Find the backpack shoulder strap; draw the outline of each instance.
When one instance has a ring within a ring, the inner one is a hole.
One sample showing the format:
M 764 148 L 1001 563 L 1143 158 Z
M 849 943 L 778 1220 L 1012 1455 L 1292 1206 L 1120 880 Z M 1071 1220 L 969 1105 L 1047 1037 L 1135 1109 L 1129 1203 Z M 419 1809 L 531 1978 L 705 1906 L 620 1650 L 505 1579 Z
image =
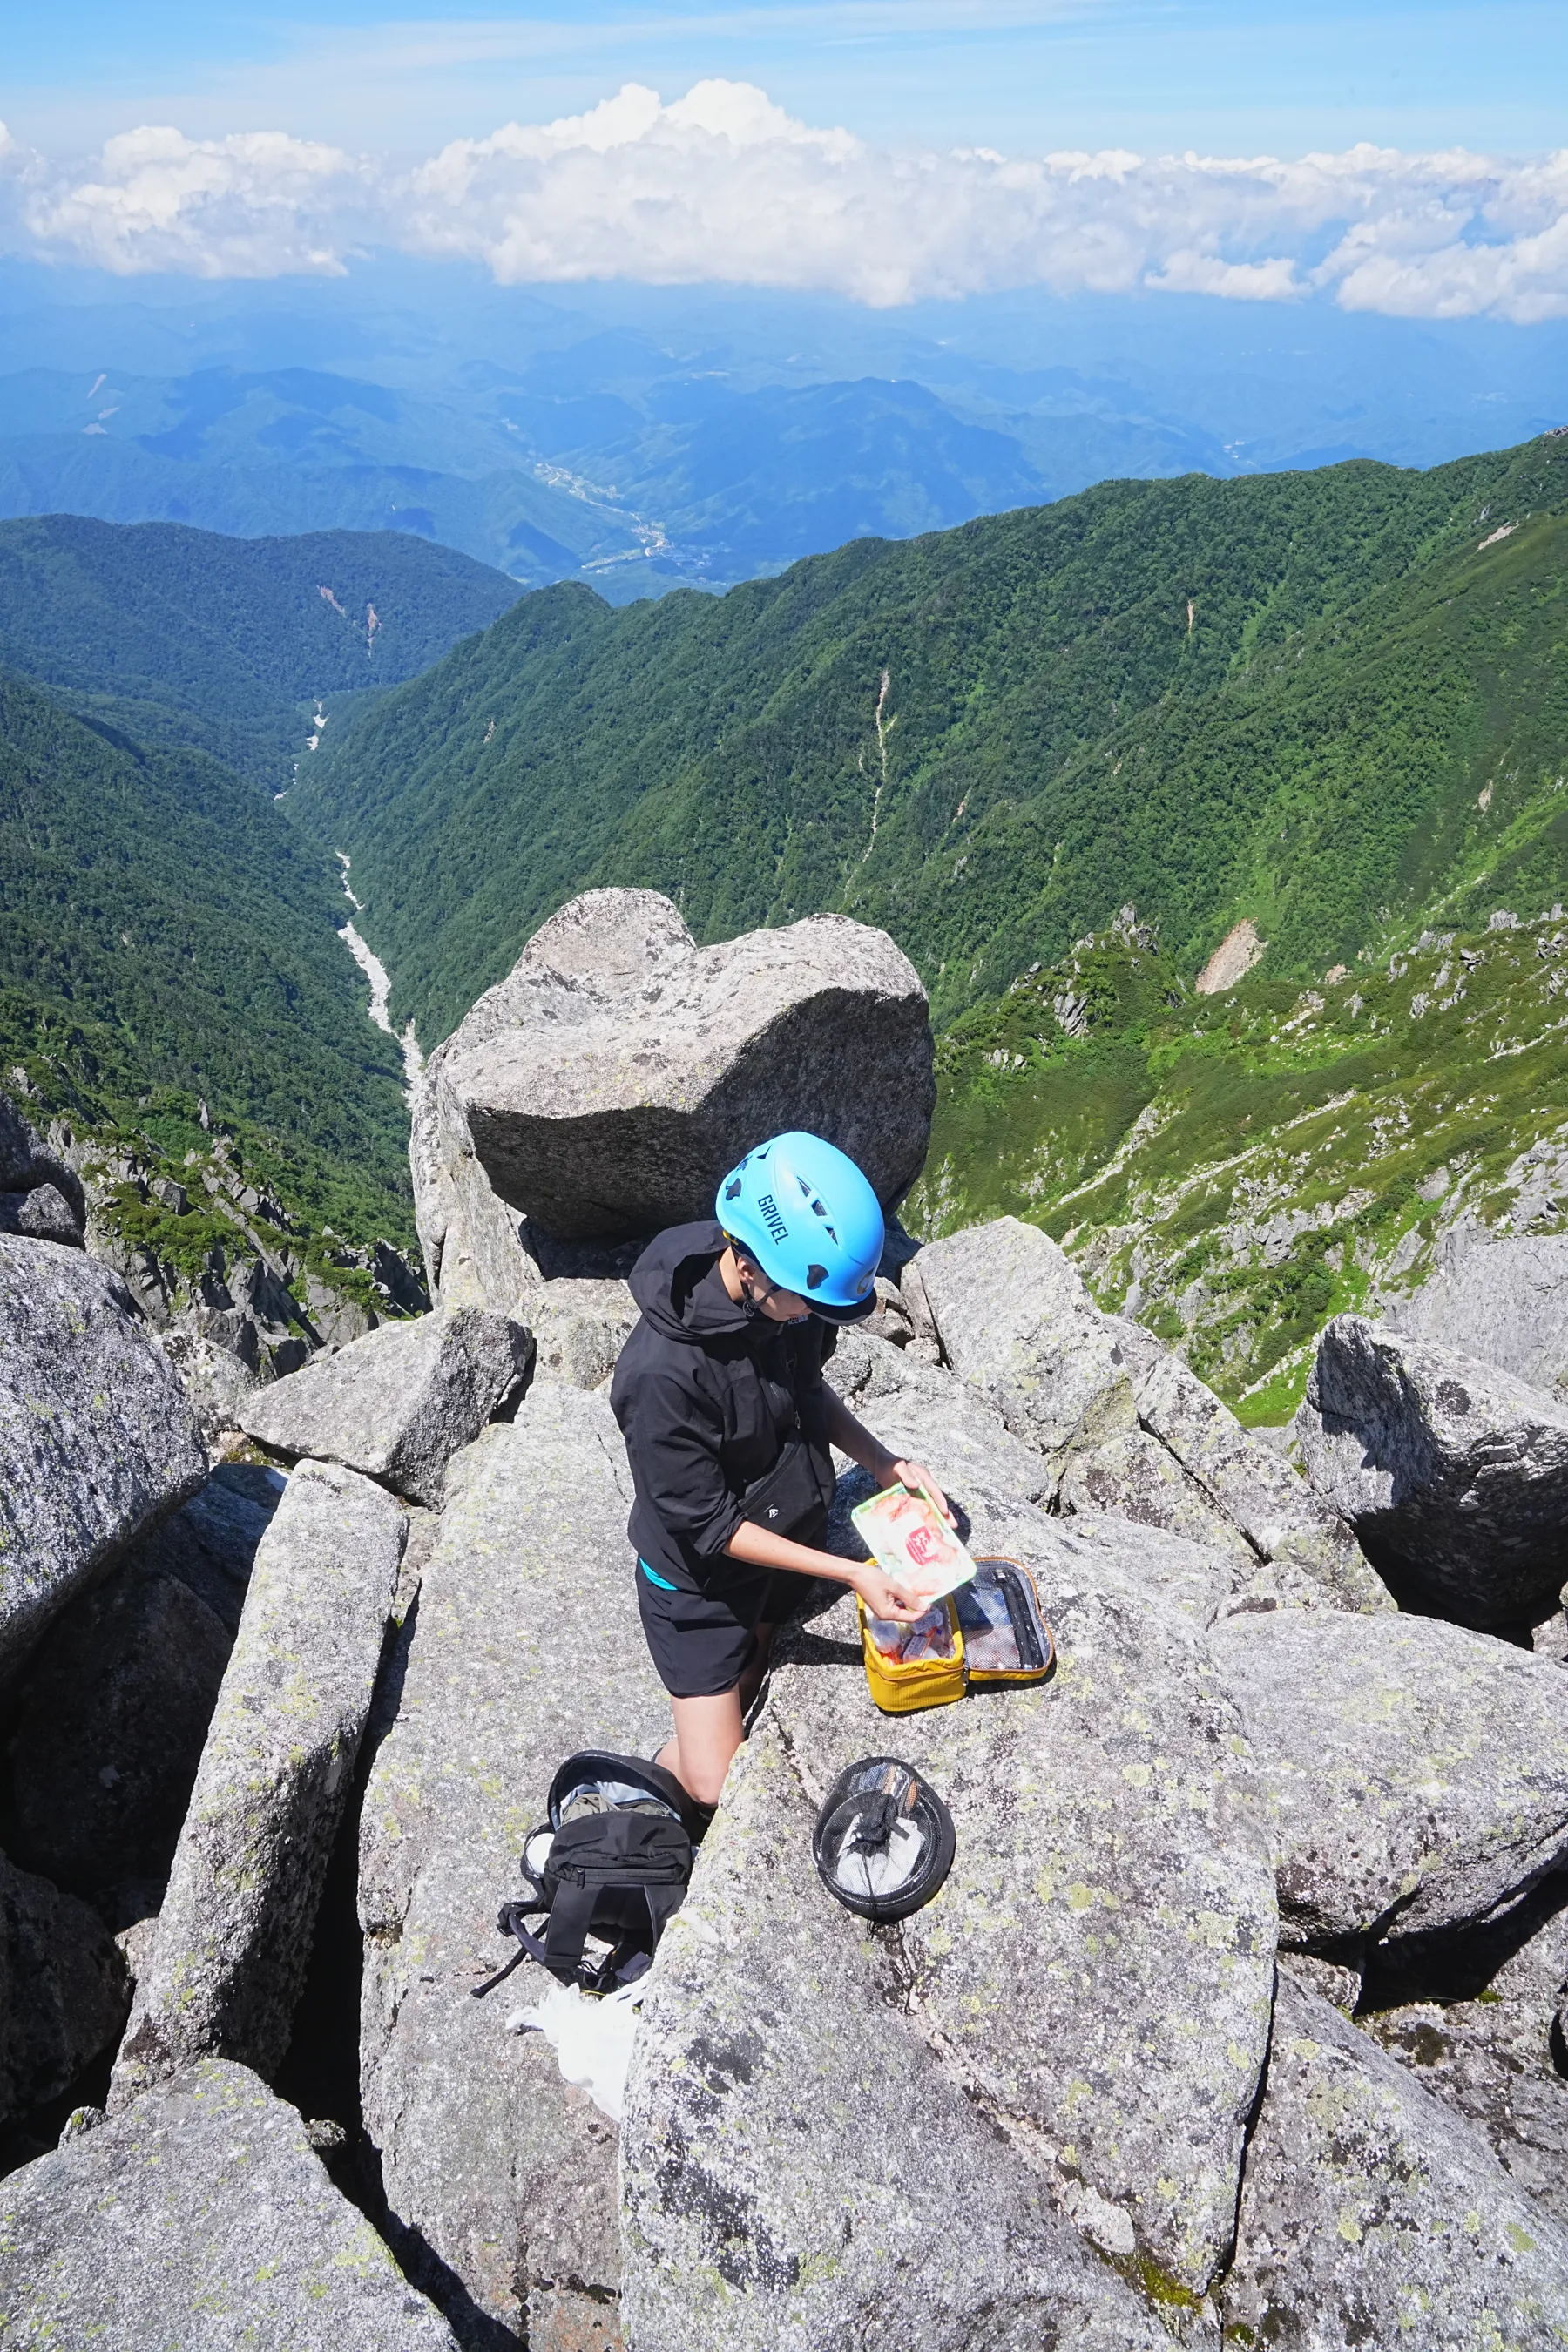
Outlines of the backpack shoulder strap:
M 585 1940 L 590 1930 L 600 1887 L 595 1885 L 583 1885 L 563 1881 L 555 1889 L 543 1945 L 538 1955 L 551 1972 L 563 1982 L 573 1981 L 583 1964 Z

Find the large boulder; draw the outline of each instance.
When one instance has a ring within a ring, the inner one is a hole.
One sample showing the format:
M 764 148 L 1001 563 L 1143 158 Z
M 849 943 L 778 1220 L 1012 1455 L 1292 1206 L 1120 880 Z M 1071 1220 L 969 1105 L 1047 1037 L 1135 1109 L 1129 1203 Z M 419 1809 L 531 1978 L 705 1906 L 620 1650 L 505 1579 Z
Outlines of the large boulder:
M 307 1969 L 330 1852 L 353 1782 L 405 1536 L 405 1513 L 378 1486 L 338 1465 L 310 1462 L 296 1470 L 258 1553 L 237 1639 L 226 1673 L 172 1867 L 150 1968 L 138 1982 L 133 2013 L 116 2065 L 112 2099 L 119 2105 L 208 2053 L 238 2059 L 267 2076 L 282 2062 Z
M 1384 1310 L 1388 1328 L 1479 1360 L 1560 1399 L 1568 1391 L 1568 1234 L 1499 1236 L 1468 1217 L 1440 1239 L 1435 1251 L 1433 1274 L 1408 1299 Z
M 392 2213 L 455 2277 L 503 2340 L 568 2347 L 612 2342 L 619 2275 L 615 2127 L 582 2091 L 564 2084 L 542 2035 L 508 2033 L 508 2019 L 551 1982 L 531 1965 L 482 2001 L 470 1990 L 508 1955 L 494 1928 L 498 1905 L 519 1889 L 518 1862 L 525 1833 L 542 1817 L 552 1774 L 567 1754 L 588 1746 L 651 1756 L 669 1733 L 668 1704 L 646 1652 L 626 1524 L 631 1488 L 620 1436 L 605 1397 L 564 1385 L 534 1386 L 512 1424 L 495 1424 L 452 1464 L 437 1538 L 392 1671 L 397 1717 L 377 1751 L 362 1811 L 360 1907 L 365 1942 L 362 2034 L 363 2110 Z
M 18 1661 L 71 1595 L 103 1571 L 120 1550 L 201 1486 L 208 1466 L 195 1421 L 166 1361 L 149 1340 L 121 1282 L 106 1269 L 44 1241 L 0 1237 L 0 1676 Z
M 118 2037 L 130 2000 L 130 1984 L 121 1957 L 101 1919 L 87 1905 L 0 1855 L 0 2121 L 13 2118 L 65 2091 L 83 2067 Z
M 1214 1656 L 1239 1705 L 1272 1811 L 1283 1937 L 1311 1948 L 1373 1935 L 1411 1936 L 1486 1919 L 1568 1858 L 1568 1719 L 1561 1666 L 1494 1639 L 1434 1620 L 1400 1614 L 1372 1617 L 1284 1611 L 1222 1622 L 1210 1635 Z
M 1220 1399 L 1138 1324 L 1102 1313 L 1058 1245 L 1037 1228 L 1009 1216 L 925 1246 L 904 1268 L 901 1284 L 918 1328 L 932 1333 L 948 1365 L 991 1405 L 1007 1428 L 1041 1454 L 1051 1474 L 1050 1493 L 1059 1508 L 1114 1512 L 1275 1568 L 1271 1587 L 1300 1604 L 1376 1611 L 1393 1605 L 1342 1517 L 1279 1456 L 1247 1433 Z
M 341 1463 L 426 1505 L 440 1505 L 448 1459 L 471 1440 L 518 1388 L 532 1360 L 533 1344 L 528 1330 L 500 1314 L 463 1309 L 383 1325 L 334 1353 L 317 1357 L 289 1377 L 251 1394 L 239 1405 L 239 1426 L 268 1449 L 292 1459 L 310 1457 Z
M 1348 1314 L 1325 1327 L 1295 1430 L 1310 1482 L 1353 1524 L 1364 1547 L 1405 1600 L 1474 1627 L 1510 1627 L 1536 1622 L 1554 1605 L 1568 1573 L 1568 1408 L 1501 1370 Z
M 206 2060 L 138 2101 L 127 2114 L 79 2136 L 0 2182 L 0 2339 L 18 2352 L 89 2346 L 114 2352 L 230 2352 L 241 2346 L 289 2347 L 289 2352 L 456 2352 L 453 2336 L 434 2307 L 407 2283 L 371 2225 L 332 2186 L 298 2115 L 239 2064 Z
M 1056 1524 L 1026 1505 L 973 1508 L 975 1548 L 1007 1552 L 1030 1567 L 1058 1649 L 1053 1679 L 887 1722 L 869 1698 L 850 1600 L 786 1638 L 767 1703 L 814 1802 L 851 1758 L 891 1749 L 927 1774 L 952 1810 L 958 1856 L 943 1890 L 900 1928 L 901 1967 L 922 2024 L 973 2100 L 1037 2149 L 1050 2192 L 1110 2253 L 1149 2261 L 1186 2293 L 1201 2295 L 1228 2252 L 1246 2129 L 1266 2050 L 1278 1920 L 1267 1832 L 1238 1714 L 1216 1677 L 1202 1632 L 1182 1608 L 1119 1570 L 1110 1549 L 1081 1540 L 1064 1554 Z
M 11 1097 L 0 1092 L 0 1232 L 23 1234 L 77 1248 L 82 1247 L 86 1210 L 82 1185 L 73 1170 L 48 1150 Z
M 1030 2352 L 1046 2344 L 1074 2352 L 1152 2352 L 1173 2341 L 1142 2301 L 1057 2212 L 1047 2181 L 940 2058 L 892 1938 L 875 1938 L 828 1897 L 811 1865 L 812 1809 L 773 1721 L 763 1721 L 733 1769 L 685 1903 L 660 1946 L 634 2046 L 622 2137 L 626 2329 L 637 2352 L 728 2352 L 742 2345 L 780 2352 L 863 2352 L 898 2346 L 901 2352 Z
M 1568 2226 L 1568 2083 L 1559 2067 L 1562 2041 L 1554 2021 L 1568 1988 L 1568 1874 L 1554 1874 L 1502 1913 L 1462 1935 L 1398 1939 L 1373 1948 L 1359 1992 L 1355 2021 L 1411 2069 L 1427 2090 L 1479 2125 L 1506 2171 L 1563 2223 Z
M 1568 2336 L 1568 2231 L 1522 2192 L 1498 2163 L 1480 2131 L 1427 2094 L 1411 2074 L 1327 2002 L 1280 1975 L 1266 2095 L 1249 2147 L 1240 2206 L 1237 2258 L 1221 2294 L 1227 2342 L 1309 2347 L 1315 2352 L 1363 2352 L 1366 2347 L 1508 2347 L 1508 2352 L 1554 2352 Z
M 1074 1568 L 1101 1565 L 1206 1627 L 1233 1610 L 1279 1606 L 1279 1580 L 1236 1532 L 1216 1542 L 1212 1512 L 1199 1522 L 1199 1540 L 1121 1511 L 1088 1508 L 1047 1517 L 1043 1507 L 1055 1485 L 1041 1456 L 1009 1433 L 996 1415 L 963 1382 L 889 1345 L 853 1329 L 841 1335 L 826 1374 L 864 1424 L 896 1457 L 925 1461 L 942 1486 L 966 1540 L 1049 1562 L 1069 1580 Z M 830 1548 L 850 1558 L 867 1555 L 849 1514 L 874 1490 L 869 1475 L 851 1467 L 840 1477 L 831 1517 Z
M 444 1303 L 485 1303 L 512 1312 L 537 1283 L 536 1232 L 556 1242 L 620 1240 L 710 1213 L 720 1177 L 754 1141 L 790 1126 L 823 1133 L 858 1160 L 887 1205 L 899 1199 L 922 1166 L 935 1096 L 926 997 L 912 966 L 886 934 L 838 916 L 822 916 L 698 950 L 673 907 L 653 892 L 595 891 L 563 908 L 531 941 L 511 975 L 486 996 L 432 1058 L 416 1108 L 411 1158 L 426 1259 Z

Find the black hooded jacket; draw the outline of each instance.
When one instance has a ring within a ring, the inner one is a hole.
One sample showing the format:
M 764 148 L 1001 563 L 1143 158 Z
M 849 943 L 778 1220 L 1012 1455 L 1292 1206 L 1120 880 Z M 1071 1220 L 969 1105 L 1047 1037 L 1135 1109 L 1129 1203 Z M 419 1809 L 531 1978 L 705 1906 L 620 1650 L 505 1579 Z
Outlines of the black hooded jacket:
M 836 1340 L 832 1328 L 815 1318 L 790 1326 L 750 1314 L 729 1298 L 717 1268 L 726 1243 L 721 1226 L 711 1220 L 669 1228 L 650 1244 L 631 1272 L 630 1286 L 642 1315 L 622 1350 L 611 1389 L 611 1403 L 625 1439 L 636 1492 L 627 1531 L 642 1559 L 667 1581 L 687 1591 L 711 1591 L 757 1571 L 725 1556 L 725 1547 L 742 1518 L 743 1490 L 773 1467 L 795 1426 L 821 1455 L 830 1482 L 821 1369 Z

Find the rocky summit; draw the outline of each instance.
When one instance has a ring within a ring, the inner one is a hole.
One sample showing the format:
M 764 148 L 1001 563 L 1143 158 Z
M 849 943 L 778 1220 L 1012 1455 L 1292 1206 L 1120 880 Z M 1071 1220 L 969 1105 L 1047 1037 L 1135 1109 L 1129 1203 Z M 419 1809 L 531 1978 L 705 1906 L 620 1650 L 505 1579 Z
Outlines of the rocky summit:
M 890 1208 L 921 1171 L 935 1097 L 927 997 L 912 965 L 884 932 L 827 915 L 699 950 L 672 903 L 651 890 L 602 889 L 574 899 L 535 934 L 514 968 L 432 1056 L 415 1105 L 411 1156 L 420 1233 L 431 1281 L 442 1302 L 513 1312 L 547 1275 L 598 1274 L 602 1264 L 571 1256 L 569 1244 L 617 1243 L 710 1213 L 719 1180 L 754 1141 L 794 1127 L 823 1134 L 857 1160 Z
M 1228 2352 L 1228 2347 L 1533 2352 L 1568 2341 L 1568 1724 L 1556 1324 L 1531 1338 L 1518 1281 L 1491 1359 L 1459 1258 L 1410 1328 L 1349 1315 L 1326 1321 L 1293 1431 L 1251 1432 L 1163 1339 L 1101 1306 L 1060 1245 L 1012 1215 L 917 1244 L 891 1219 L 873 1317 L 837 1335 L 826 1376 L 880 1443 L 937 1475 L 972 1550 L 1026 1569 L 1055 1639 L 1050 1675 L 889 1717 L 872 1701 L 852 1600 L 803 1584 L 678 1910 L 644 1979 L 622 2082 L 571 2053 L 605 2018 L 527 1958 L 498 1921 L 561 1761 L 582 1748 L 652 1757 L 670 1717 L 639 1626 L 630 1471 L 605 1389 L 637 1312 L 625 1279 L 649 1223 L 704 1212 L 721 1167 L 765 1132 L 814 1123 L 861 1155 L 890 1209 L 921 1167 L 931 1114 L 931 1035 L 920 982 L 886 935 L 836 917 L 700 949 L 658 893 L 605 889 L 565 905 L 433 1058 L 415 1094 L 412 1160 L 434 1311 L 342 1335 L 237 1401 L 247 1459 L 212 1462 L 163 1330 L 78 1231 L 0 1233 L 0 2337 L 19 2347 L 374 2347 L 374 2352 Z M 817 1808 L 848 1762 L 890 1753 L 929 1779 L 954 1822 L 952 1867 L 924 1907 L 874 1927 L 835 1902 L 812 1863 Z M 0 1197 L 33 1200 L 51 1182 L 36 1136 L 0 1131 Z M 841 1460 L 827 1545 L 854 1559 L 868 1474 Z

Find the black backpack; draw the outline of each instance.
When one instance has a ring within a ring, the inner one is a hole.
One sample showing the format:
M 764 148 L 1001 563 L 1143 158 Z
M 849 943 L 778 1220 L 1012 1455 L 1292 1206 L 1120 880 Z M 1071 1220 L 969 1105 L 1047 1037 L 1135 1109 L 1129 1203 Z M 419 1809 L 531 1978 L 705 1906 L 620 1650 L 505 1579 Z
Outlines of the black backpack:
M 528 1957 L 563 1981 L 601 1994 L 630 1983 L 647 1970 L 667 1922 L 679 1906 L 691 1874 L 696 1843 L 711 1816 L 695 1804 L 675 1777 L 653 1762 L 596 1751 L 584 1751 L 567 1759 L 554 1776 L 548 1800 L 549 1820 L 529 1833 L 520 1863 L 526 1895 L 500 1906 L 498 1931 L 516 1937 L 520 1948 L 500 1970 L 472 1990 L 477 1998 L 488 1993 Z M 605 1947 L 599 1954 L 586 1951 L 590 1937 Z M 543 1934 L 527 1923 L 543 1915 Z

